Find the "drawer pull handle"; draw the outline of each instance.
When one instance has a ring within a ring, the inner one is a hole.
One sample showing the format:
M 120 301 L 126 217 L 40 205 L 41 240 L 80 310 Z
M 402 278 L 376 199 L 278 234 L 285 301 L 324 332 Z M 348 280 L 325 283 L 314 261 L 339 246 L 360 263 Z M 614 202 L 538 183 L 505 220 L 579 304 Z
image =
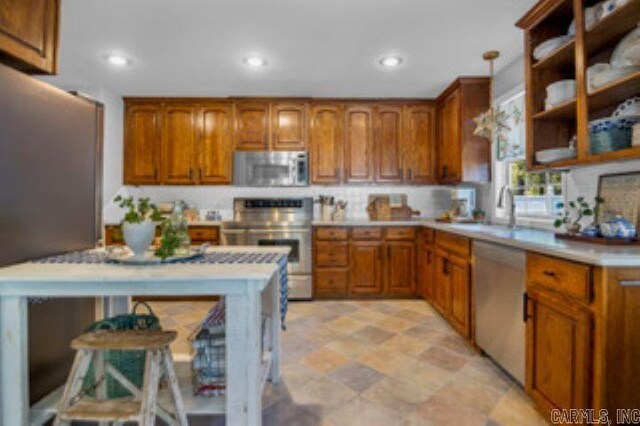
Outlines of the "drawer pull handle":
M 556 276 L 555 272 L 549 271 L 545 271 L 547 270 L 543 271 L 543 274 L 546 276 L 550 277 L 554 277 Z
M 328 282 L 329 284 L 333 284 L 336 282 L 332 279 L 329 279 Z
M 622 280 L 624 281 L 620 281 L 619 283 L 621 286 L 630 287 L 639 287 L 640 285 L 640 281 L 636 280 Z

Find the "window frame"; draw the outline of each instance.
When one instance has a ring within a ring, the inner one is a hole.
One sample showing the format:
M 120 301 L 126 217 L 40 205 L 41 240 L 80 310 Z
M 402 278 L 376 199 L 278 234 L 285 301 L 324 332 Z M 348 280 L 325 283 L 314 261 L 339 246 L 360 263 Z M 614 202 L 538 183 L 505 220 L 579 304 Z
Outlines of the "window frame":
M 507 208 L 501 208 L 497 207 L 501 188 L 506 184 L 510 184 L 510 164 L 517 160 L 512 159 L 502 160 L 497 160 L 497 141 L 493 141 L 492 146 L 492 155 L 495 174 L 494 195 L 493 199 L 494 203 L 494 221 L 501 223 L 506 223 L 508 219 L 509 213 Z M 550 227 L 556 217 L 552 210 L 542 214 L 526 214 L 516 212 L 516 219 L 521 222 Z M 524 95 L 525 89 L 524 84 L 521 84 L 493 101 L 494 108 L 498 108 L 501 105 L 520 95 Z M 567 184 L 566 173 L 561 172 L 561 181 L 562 199 L 565 200 L 567 191 Z M 546 171 L 547 176 L 551 171 Z M 548 182 L 548 176 L 546 181 Z

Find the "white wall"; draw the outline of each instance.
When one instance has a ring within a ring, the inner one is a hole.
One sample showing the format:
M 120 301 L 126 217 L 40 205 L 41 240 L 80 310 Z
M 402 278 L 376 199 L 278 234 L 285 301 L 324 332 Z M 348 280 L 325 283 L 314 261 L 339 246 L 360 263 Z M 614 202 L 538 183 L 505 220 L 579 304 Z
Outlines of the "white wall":
M 609 163 L 600 165 L 577 168 L 566 173 L 566 193 L 565 195 L 567 199 L 574 199 L 580 196 L 584 196 L 588 200 L 592 200 L 597 194 L 598 179 L 602 175 L 635 171 L 640 171 L 640 160 Z M 515 88 L 523 84 L 524 80 L 524 63 L 523 56 L 510 64 L 494 77 L 494 100 L 508 93 Z M 483 200 L 483 205 L 488 205 L 491 211 L 495 212 L 495 201 L 497 188 L 490 188 L 492 189 L 484 192 L 485 196 Z
M 315 186 L 300 188 L 239 188 L 228 186 L 209 186 L 205 187 L 183 186 L 157 186 L 153 187 L 125 187 L 126 192 L 137 197 L 143 196 L 149 197 L 155 202 L 166 202 L 181 199 L 198 209 L 219 210 L 225 220 L 232 219 L 232 202 L 234 197 L 317 197 L 321 195 L 330 195 L 348 202 L 347 215 L 351 218 L 365 218 L 368 194 L 393 193 L 404 193 L 408 195 L 408 203 L 415 210 L 419 210 L 421 217 L 433 218 L 438 216 L 445 210 L 450 210 L 450 193 L 451 187 L 437 186 L 422 187 L 400 186 Z M 105 220 L 109 222 L 119 222 L 122 213 L 112 205 L 106 212 Z

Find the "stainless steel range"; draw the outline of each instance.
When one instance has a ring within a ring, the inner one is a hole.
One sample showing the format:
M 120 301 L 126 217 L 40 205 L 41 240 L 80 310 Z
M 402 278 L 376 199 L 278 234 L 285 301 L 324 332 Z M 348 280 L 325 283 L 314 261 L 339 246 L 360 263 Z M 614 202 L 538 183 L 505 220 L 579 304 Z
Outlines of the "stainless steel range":
M 223 222 L 221 233 L 221 245 L 289 246 L 291 250 L 288 261 L 289 287 L 289 299 L 312 299 L 312 276 L 311 243 L 313 212 L 313 198 L 307 198 L 234 198 L 234 220 L 230 222 Z

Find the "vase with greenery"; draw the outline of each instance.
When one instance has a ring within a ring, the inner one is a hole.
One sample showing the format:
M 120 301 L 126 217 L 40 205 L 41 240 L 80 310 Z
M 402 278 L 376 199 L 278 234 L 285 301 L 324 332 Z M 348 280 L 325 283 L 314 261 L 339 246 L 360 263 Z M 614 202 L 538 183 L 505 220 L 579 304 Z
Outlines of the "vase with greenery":
M 133 197 L 123 197 L 119 195 L 114 198 L 114 202 L 119 203 L 120 207 L 126 209 L 126 212 L 122 222 L 123 235 L 125 242 L 134 254 L 135 257 L 144 257 L 145 253 L 153 241 L 157 222 L 162 221 L 162 217 L 158 208 L 150 202 L 149 198 L 140 198 L 136 201 Z
M 597 212 L 600 206 L 605 201 L 600 197 L 595 197 L 593 206 L 588 203 L 583 196 L 579 196 L 575 200 L 571 200 L 567 203 L 561 202 L 557 203 L 557 208 L 564 210 L 558 215 L 561 217 L 554 221 L 554 226 L 558 228 L 565 226 L 566 231 L 570 234 L 578 234 L 580 231 L 582 226 L 581 221 L 586 217 L 597 217 Z

